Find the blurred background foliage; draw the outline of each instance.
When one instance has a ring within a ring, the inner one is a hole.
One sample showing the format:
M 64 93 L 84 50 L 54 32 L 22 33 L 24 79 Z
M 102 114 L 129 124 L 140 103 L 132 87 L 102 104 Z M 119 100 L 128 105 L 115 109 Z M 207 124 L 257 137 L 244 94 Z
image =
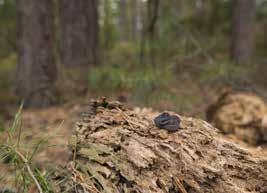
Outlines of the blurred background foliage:
M 147 39 L 143 42 L 144 30 L 147 24 L 146 1 L 138 0 L 138 10 L 133 9 L 132 1 L 127 1 L 126 10 L 125 26 L 119 25 L 120 11 L 119 0 L 101 0 L 99 4 L 99 22 L 100 30 L 99 35 L 101 52 L 100 56 L 101 64 L 91 67 L 87 74 L 88 79 L 87 83 L 89 96 L 107 95 L 119 98 L 123 97 L 135 103 L 156 106 L 160 108 L 177 108 L 182 111 L 189 111 L 191 107 L 206 101 L 205 96 L 214 86 L 218 87 L 226 85 L 241 87 L 245 84 L 256 86 L 263 90 L 266 83 L 265 77 L 261 76 L 263 66 L 267 61 L 267 1 L 257 1 L 256 36 L 256 47 L 253 62 L 245 65 L 236 65 L 230 60 L 228 52 L 230 46 L 231 14 L 232 0 L 202 0 L 160 1 L 159 15 L 156 25 L 155 36 L 154 40 Z M 9 103 L 14 103 L 14 81 L 17 54 L 16 49 L 16 0 L 2 0 L 0 4 L 0 104 Z M 150 53 L 153 49 L 153 63 L 151 60 Z M 123 29 L 126 37 L 122 39 Z M 78 92 L 75 97 L 82 96 Z M 136 29 L 132 28 L 134 24 Z

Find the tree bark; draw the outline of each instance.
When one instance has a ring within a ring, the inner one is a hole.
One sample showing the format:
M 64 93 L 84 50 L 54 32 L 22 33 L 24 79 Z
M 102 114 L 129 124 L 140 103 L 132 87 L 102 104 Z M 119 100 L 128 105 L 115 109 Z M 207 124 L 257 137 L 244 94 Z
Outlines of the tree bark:
M 89 0 L 91 1 L 83 0 L 59 0 L 60 23 L 61 33 L 60 32 L 61 40 L 61 51 L 60 49 L 61 57 L 61 62 L 64 66 L 69 67 L 87 67 L 91 64 L 96 64 L 98 60 L 98 0 Z
M 139 56 L 140 64 L 144 65 L 146 62 L 146 26 L 147 20 L 145 12 L 146 9 L 144 7 L 147 5 L 146 3 L 142 3 L 143 7 L 141 7 L 141 12 L 140 10 L 141 14 L 140 13 L 141 17 L 141 21 L 142 25 L 140 43 L 140 52 Z
M 252 58 L 254 47 L 254 36 L 256 8 L 256 1 L 252 0 L 234 0 L 233 4 L 232 21 L 232 37 L 231 54 L 231 58 L 238 64 L 246 64 L 250 63 Z
M 129 38 L 128 25 L 128 21 L 127 6 L 127 2 L 128 4 L 127 0 L 119 0 L 119 25 L 121 40 L 123 41 L 127 41 Z
M 158 20 L 159 14 L 159 5 L 160 1 L 158 0 L 149 0 L 144 4 L 145 6 L 145 10 L 146 11 L 142 10 L 142 30 L 140 46 L 140 63 L 144 65 L 146 58 L 146 52 L 147 40 L 149 40 L 148 44 L 149 48 L 149 61 L 152 66 L 155 66 L 156 61 L 155 58 L 155 45 L 156 25 Z
M 155 56 L 156 58 L 155 50 L 156 52 L 155 48 L 156 30 L 156 25 L 158 20 L 159 14 L 160 1 L 158 0 L 148 0 L 148 25 L 147 32 L 149 40 L 150 50 L 150 60 L 152 65 L 155 66 L 156 62 Z
M 131 33 L 132 37 L 132 41 L 135 42 L 137 39 L 139 34 L 138 33 L 138 28 L 139 16 L 140 18 L 139 13 L 139 1 L 137 0 L 132 0 L 132 10 L 131 14 L 132 13 L 131 17 L 132 21 L 131 23 L 132 23 Z
M 95 65 L 100 63 L 99 52 L 99 18 L 98 11 L 99 1 L 97 0 L 93 0 L 89 1 L 91 4 L 91 6 L 89 6 L 90 10 L 89 11 L 89 24 L 92 24 L 88 27 L 90 27 L 90 46 L 92 58 L 92 63 L 95 64 Z
M 72 153 L 72 160 L 63 174 L 65 180 L 60 185 L 61 191 L 68 190 L 69 193 L 76 192 L 99 192 L 122 193 L 126 192 L 151 193 L 239 193 L 251 192 L 258 193 L 263 193 L 267 191 L 267 168 L 265 156 L 258 157 L 243 149 L 238 145 L 226 140 L 223 136 L 218 133 L 216 129 L 204 121 L 188 117 L 184 117 L 176 114 L 181 120 L 180 127 L 177 132 L 170 132 L 156 127 L 153 120 L 159 114 L 149 109 L 139 109 L 141 108 L 128 109 L 119 103 L 102 100 L 92 102 L 91 111 L 84 118 L 81 122 L 77 123 L 76 134 L 70 142 L 70 150 Z M 63 180 L 59 175 L 56 179 Z M 70 188 L 75 184 L 75 190 Z M 172 111 L 168 113 L 176 115 Z
M 17 93 L 20 98 L 24 99 L 24 106 L 27 107 L 37 107 L 36 108 L 49 106 L 55 103 L 54 83 L 55 83 L 57 73 L 55 61 L 53 29 L 53 0 L 42 0 L 38 1 L 34 0 L 17 0 L 17 32 L 18 60 L 16 76 L 16 81 Z

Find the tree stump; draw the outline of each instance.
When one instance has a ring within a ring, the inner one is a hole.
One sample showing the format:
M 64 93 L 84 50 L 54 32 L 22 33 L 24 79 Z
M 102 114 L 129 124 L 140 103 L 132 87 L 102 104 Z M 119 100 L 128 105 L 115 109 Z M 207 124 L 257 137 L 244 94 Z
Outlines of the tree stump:
M 181 120 L 180 130 L 176 132 L 170 132 L 157 128 L 154 124 L 153 120 L 159 113 L 155 112 L 150 109 L 128 108 L 117 102 L 108 102 L 104 100 L 100 100 L 92 102 L 90 113 L 84 116 L 83 120 L 78 123 L 75 134 L 70 142 L 70 149 L 72 152 L 72 158 L 63 174 L 59 174 L 55 179 L 61 181 L 59 191 L 74 192 L 119 193 L 242 193 L 251 192 L 263 193 L 267 192 L 267 159 L 254 157 L 251 153 L 235 144 L 228 141 L 219 134 L 216 128 L 202 120 L 178 115 Z M 67 179 L 62 180 L 63 177 Z

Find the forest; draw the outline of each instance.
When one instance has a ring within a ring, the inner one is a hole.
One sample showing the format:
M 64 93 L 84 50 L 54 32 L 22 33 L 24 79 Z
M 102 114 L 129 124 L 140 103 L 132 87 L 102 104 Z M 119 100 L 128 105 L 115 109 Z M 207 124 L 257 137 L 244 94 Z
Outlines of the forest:
M 267 38 L 267 0 L 261 0 L 37 0 L 0 0 L 0 193 L 55 193 L 59 192 L 74 193 L 204 193 L 208 192 L 215 193 L 263 193 L 267 192 Z

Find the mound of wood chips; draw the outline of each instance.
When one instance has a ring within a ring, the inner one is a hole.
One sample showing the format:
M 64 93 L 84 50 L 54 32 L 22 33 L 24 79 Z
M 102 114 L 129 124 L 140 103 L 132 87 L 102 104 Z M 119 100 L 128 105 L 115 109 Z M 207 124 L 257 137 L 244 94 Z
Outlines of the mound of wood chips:
M 257 144 L 267 142 L 267 107 L 265 102 L 260 97 L 256 95 L 251 93 L 247 93 L 237 92 L 232 91 L 230 92 L 223 93 L 215 103 L 216 104 L 211 105 L 207 112 L 208 121 L 212 123 L 216 127 L 222 130 L 226 134 L 235 134 L 238 138 L 251 144 Z
M 245 193 L 249 192 L 260 193 L 267 192 L 267 158 L 257 158 L 247 151 L 223 138 L 214 127 L 202 120 L 178 115 L 182 121 L 178 132 L 170 132 L 157 128 L 154 124 L 153 120 L 159 113 L 150 109 L 128 108 L 117 102 L 109 102 L 104 99 L 92 102 L 91 109 L 77 125 L 76 131 L 70 143 L 70 150 L 72 154 L 71 160 L 66 168 L 55 176 L 54 180 L 58 184 L 58 192 L 101 193 L 219 193 Z

